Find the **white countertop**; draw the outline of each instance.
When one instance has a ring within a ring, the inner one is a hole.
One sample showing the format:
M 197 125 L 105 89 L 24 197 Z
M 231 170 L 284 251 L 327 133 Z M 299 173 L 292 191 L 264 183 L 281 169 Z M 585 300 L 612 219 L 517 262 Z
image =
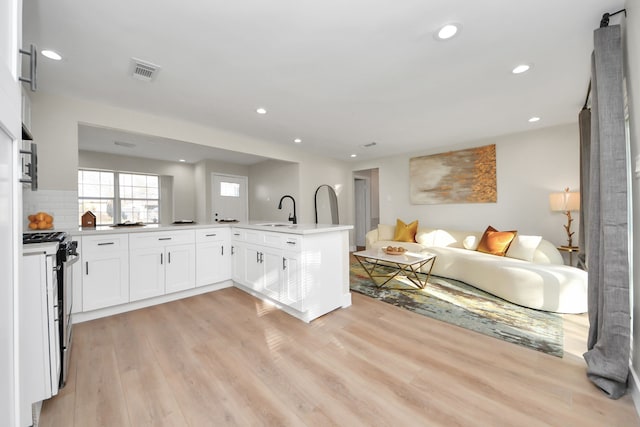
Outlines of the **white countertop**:
M 313 234 L 349 230 L 353 228 L 353 225 L 311 224 L 293 224 L 284 222 L 270 221 L 249 221 L 249 222 L 193 224 L 172 224 L 166 225 L 152 224 L 141 226 L 126 226 L 122 227 L 100 226 L 93 228 L 85 228 L 61 230 L 55 231 L 65 231 L 73 236 L 104 234 L 136 233 L 140 232 L 169 231 L 198 229 L 209 228 L 237 228 L 276 232 L 290 234 Z

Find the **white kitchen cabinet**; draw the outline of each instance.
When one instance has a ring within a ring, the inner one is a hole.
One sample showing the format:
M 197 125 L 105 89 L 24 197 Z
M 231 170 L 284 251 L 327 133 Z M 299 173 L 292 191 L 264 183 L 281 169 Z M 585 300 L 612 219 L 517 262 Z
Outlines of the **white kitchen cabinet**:
M 107 234 L 100 235 L 83 236 L 81 240 L 82 250 L 81 254 L 82 262 L 82 311 L 88 311 L 129 302 L 129 267 L 128 234 Z
M 233 228 L 231 231 L 231 256 L 232 276 L 232 280 L 237 283 L 243 284 L 243 285 L 247 283 L 247 268 L 246 264 L 247 260 L 247 248 L 244 230 Z
M 282 257 L 282 251 L 280 250 L 264 246 L 260 247 L 256 247 L 258 250 L 258 262 L 254 265 L 255 271 L 253 284 L 255 290 L 259 290 L 266 295 L 277 300 L 279 295 L 281 283 Z
M 265 244 L 265 234 L 252 230 L 242 230 L 234 229 L 232 233 L 232 265 L 233 269 L 232 276 L 234 281 L 243 285 L 257 292 L 264 292 L 271 295 L 278 285 L 280 272 L 279 268 L 280 252 L 277 244 L 274 248 Z
M 302 287 L 302 275 L 300 254 L 295 252 L 285 252 L 283 255 L 283 267 L 280 290 L 278 300 L 279 301 L 299 311 L 304 311 L 304 293 Z
M 232 241 L 234 248 L 234 281 L 266 297 L 300 311 L 304 310 L 304 293 L 302 287 L 301 251 L 302 247 L 302 237 L 280 233 L 263 232 L 252 230 L 244 230 L 233 234 Z
M 232 279 L 231 245 L 230 230 L 227 228 L 211 228 L 211 229 L 196 230 L 196 286 L 203 286 Z
M 130 300 L 135 301 L 165 294 L 165 275 L 164 254 L 165 250 L 164 246 L 158 246 L 138 248 L 134 249 L 132 244 L 130 259 Z
M 130 253 L 130 300 L 135 301 L 188 289 L 195 287 L 195 232 L 191 230 L 183 230 L 179 231 L 130 233 L 129 237 Z

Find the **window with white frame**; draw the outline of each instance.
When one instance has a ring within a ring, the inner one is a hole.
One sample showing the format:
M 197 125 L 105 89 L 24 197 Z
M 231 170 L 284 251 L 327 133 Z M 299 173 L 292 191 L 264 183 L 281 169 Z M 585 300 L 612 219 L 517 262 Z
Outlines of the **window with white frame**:
M 159 187 L 159 177 L 155 175 L 129 173 L 113 171 L 86 170 L 82 169 L 78 171 L 79 221 L 81 224 L 81 217 L 85 212 L 90 211 L 96 215 L 96 225 L 110 225 L 127 222 L 159 223 L 160 194 Z

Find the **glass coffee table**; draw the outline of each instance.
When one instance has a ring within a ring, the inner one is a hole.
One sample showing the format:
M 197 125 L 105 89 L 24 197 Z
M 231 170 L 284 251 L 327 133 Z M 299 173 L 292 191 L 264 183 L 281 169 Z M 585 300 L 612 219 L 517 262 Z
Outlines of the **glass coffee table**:
M 370 249 L 364 251 L 354 252 L 353 255 L 367 273 L 376 286 L 380 288 L 399 275 L 404 273 L 406 278 L 419 289 L 424 289 L 429 280 L 437 255 L 426 252 L 417 253 L 409 252 L 399 255 L 391 255 L 386 253 L 381 249 Z M 430 267 L 423 281 L 418 275 L 418 272 L 430 262 Z M 384 267 L 391 268 L 392 271 L 382 275 L 379 267 Z M 377 279 L 385 279 L 382 281 Z

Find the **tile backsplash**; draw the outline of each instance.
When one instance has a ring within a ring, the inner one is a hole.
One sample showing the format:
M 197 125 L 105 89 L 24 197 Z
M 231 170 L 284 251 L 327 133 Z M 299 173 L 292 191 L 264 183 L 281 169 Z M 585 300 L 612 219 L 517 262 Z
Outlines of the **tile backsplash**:
M 79 224 L 78 203 L 78 191 L 40 190 L 34 191 L 27 190 L 23 191 L 23 198 L 24 230 L 28 230 L 28 215 L 40 212 L 46 212 L 54 217 L 54 228 L 60 230 L 77 229 Z

